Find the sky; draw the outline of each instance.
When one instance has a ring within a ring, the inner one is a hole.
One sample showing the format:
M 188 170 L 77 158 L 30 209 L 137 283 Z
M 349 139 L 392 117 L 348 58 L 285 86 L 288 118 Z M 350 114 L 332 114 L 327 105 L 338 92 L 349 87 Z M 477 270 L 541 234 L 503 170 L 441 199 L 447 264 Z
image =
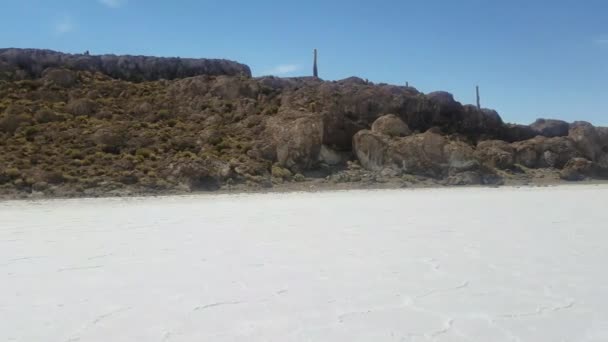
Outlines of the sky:
M 403 85 L 407 82 L 425 93 L 440 90 L 451 92 L 461 103 L 475 103 L 475 85 L 480 87 L 482 106 L 496 109 L 507 122 L 529 123 L 540 117 L 552 117 L 569 121 L 584 120 L 600 125 L 608 125 L 608 0 L 521 0 L 499 1 L 475 0 L 307 0 L 164 0 L 0 0 L 0 47 L 45 48 L 66 52 L 100 54 L 104 53 L 232 59 L 249 65 L 254 75 L 305 76 L 312 74 L 312 50 L 319 49 L 319 76 L 330 81 L 357 75 L 372 82 Z

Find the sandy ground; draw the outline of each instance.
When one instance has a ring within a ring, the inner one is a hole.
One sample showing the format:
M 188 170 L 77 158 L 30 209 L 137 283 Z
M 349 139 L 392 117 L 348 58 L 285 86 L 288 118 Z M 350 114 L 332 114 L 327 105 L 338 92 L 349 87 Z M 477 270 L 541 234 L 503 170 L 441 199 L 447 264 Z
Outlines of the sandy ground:
M 223 194 L 150 198 L 79 199 L 39 201 L 5 201 L 0 205 L 0 341 L 414 341 L 608 341 L 608 275 L 606 271 L 608 227 L 608 185 L 581 185 L 538 188 L 467 188 L 227 195 Z

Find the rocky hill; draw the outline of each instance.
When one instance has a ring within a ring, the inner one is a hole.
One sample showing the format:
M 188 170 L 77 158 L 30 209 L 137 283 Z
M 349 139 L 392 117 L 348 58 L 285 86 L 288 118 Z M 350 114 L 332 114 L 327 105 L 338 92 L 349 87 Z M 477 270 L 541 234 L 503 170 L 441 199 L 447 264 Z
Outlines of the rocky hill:
M 184 192 L 201 190 L 278 188 L 384 186 L 501 184 L 566 180 L 602 179 L 608 177 L 608 129 L 583 122 L 567 123 L 562 121 L 541 119 L 530 125 L 506 124 L 495 111 L 460 104 L 447 92 L 422 93 L 413 88 L 382 84 L 373 84 L 355 77 L 339 81 L 325 81 L 315 78 L 252 78 L 248 67 L 233 62 L 221 61 L 75 55 L 66 55 L 48 51 L 0 49 L 0 193 L 4 196 L 86 196 Z
M 23 49 L 13 49 L 0 49 L 0 78 L 16 80 L 41 77 L 45 69 L 59 67 L 79 71 L 99 72 L 117 79 L 135 82 L 182 78 L 203 75 L 251 76 L 251 72 L 248 66 L 231 61 L 218 59 L 167 58 L 142 56 L 125 56 L 107 55 L 95 56 L 87 54 L 67 54 L 49 50 Z

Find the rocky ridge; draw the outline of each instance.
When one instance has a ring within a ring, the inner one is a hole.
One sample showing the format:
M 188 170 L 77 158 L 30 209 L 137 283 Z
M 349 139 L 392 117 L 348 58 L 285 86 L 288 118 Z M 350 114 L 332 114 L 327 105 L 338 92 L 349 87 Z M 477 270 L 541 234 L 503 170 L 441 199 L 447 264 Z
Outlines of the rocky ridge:
M 415 88 L 373 83 L 354 77 L 338 81 L 326 81 L 310 77 L 298 78 L 252 77 L 248 67 L 234 62 L 211 60 L 160 59 L 152 57 L 113 57 L 63 54 L 42 50 L 0 49 L 0 194 L 5 197 L 26 196 L 85 196 L 172 193 L 228 189 L 239 190 L 275 188 L 317 188 L 377 186 L 454 185 L 492 185 L 567 180 L 603 179 L 608 177 L 608 127 L 595 127 L 589 123 L 540 119 L 530 125 L 505 124 L 496 111 L 459 103 L 448 92 L 420 93 Z

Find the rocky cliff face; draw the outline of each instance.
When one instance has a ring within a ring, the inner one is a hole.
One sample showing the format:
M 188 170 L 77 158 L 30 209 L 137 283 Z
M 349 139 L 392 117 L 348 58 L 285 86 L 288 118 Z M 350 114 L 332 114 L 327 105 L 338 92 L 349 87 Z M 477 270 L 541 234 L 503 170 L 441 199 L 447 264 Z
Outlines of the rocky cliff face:
M 0 78 L 13 79 L 39 78 L 46 68 L 65 68 L 77 71 L 99 72 L 117 79 L 138 82 L 165 79 L 169 80 L 202 75 L 224 75 L 237 76 L 241 75 L 251 77 L 251 72 L 248 66 L 227 60 L 217 59 L 162 58 L 160 57 L 103 55 L 97 56 L 85 54 L 67 54 L 49 50 L 23 49 L 0 49 Z
M 199 61 L 199 67 L 178 68 L 188 64 L 179 59 L 174 65 L 166 59 L 127 57 L 123 64 L 118 56 L 103 63 L 104 57 L 72 56 L 64 63 L 64 55 L 44 51 L 0 50 L 4 79 L 0 79 L 0 194 L 86 195 L 208 190 L 230 187 L 269 187 L 279 184 L 313 180 L 323 183 L 368 184 L 391 181 L 397 184 L 410 184 L 428 180 L 441 184 L 500 184 L 511 179 L 533 180 L 540 174 L 575 180 L 608 177 L 608 129 L 582 122 L 570 123 L 542 118 L 531 125 L 505 124 L 496 111 L 460 104 L 447 92 L 424 94 L 413 88 L 370 83 L 358 78 L 330 82 L 314 78 L 251 78 L 247 67 L 236 63 L 219 61 Z M 82 58 L 86 63 L 75 63 Z

